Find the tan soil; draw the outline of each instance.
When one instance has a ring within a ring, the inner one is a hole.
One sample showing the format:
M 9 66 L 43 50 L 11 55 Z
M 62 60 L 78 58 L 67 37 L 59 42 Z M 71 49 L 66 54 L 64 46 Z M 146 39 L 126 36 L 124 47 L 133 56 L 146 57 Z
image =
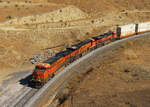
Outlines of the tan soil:
M 45 13 L 51 11 L 64 7 L 66 5 L 62 5 L 47 3 L 42 3 L 38 4 L 26 3 L 25 2 L 21 3 L 15 3 L 17 2 L 13 3 L 14 2 L 6 3 L 8 2 L 4 3 L 3 2 L 1 3 L 0 4 L 1 13 L 0 22 L 8 21 L 10 18 L 8 18 L 8 16 L 11 16 L 11 18 L 19 17 L 34 15 Z
M 0 8 L 1 12 L 0 17 L 0 65 L 1 69 L 0 74 L 1 72 L 2 77 L 6 77 L 8 69 L 12 70 L 13 73 L 17 71 L 24 66 L 29 66 L 28 59 L 32 57 L 35 54 L 43 52 L 42 48 L 43 49 L 51 47 L 62 44 L 66 45 L 59 48 L 55 48 L 55 50 L 60 50 L 65 48 L 63 47 L 70 45 L 79 41 L 90 37 L 97 34 L 103 33 L 111 29 L 114 29 L 114 26 L 119 25 L 149 21 L 150 21 L 150 17 L 149 13 L 150 5 L 149 7 L 150 1 L 148 0 L 141 1 L 133 0 L 91 0 L 43 0 L 12 0 L 9 2 L 1 0 L 0 4 Z M 54 18 L 58 16 L 65 18 L 65 20 L 45 22 L 45 19 L 40 18 L 36 24 L 27 20 L 26 21 L 30 23 L 15 24 L 9 25 L 4 25 L 10 20 L 15 20 L 13 19 L 21 20 L 28 16 L 34 18 L 38 15 L 42 16 L 43 14 L 47 18 L 45 15 L 48 14 L 54 13 L 51 17 L 55 16 Z M 68 10 L 61 14 L 60 11 L 69 7 L 74 6 L 70 12 L 74 12 L 73 14 L 69 14 Z M 81 14 L 82 17 L 76 17 Z M 67 13 L 67 18 L 66 16 Z
M 87 14 L 83 12 L 79 9 L 73 6 L 69 6 L 61 9 L 56 10 L 52 12 L 42 14 L 33 16 L 29 16 L 20 18 L 16 18 L 8 21 L 3 24 L 8 25 L 15 25 L 30 24 L 46 23 L 54 22 L 58 22 L 63 21 L 61 22 L 67 21 L 71 21 L 76 20 L 83 19 L 87 18 L 88 15 Z M 74 14 L 75 13 L 77 14 Z
M 83 81 L 77 82 L 79 80 L 73 78 L 71 82 L 69 84 L 69 92 L 68 90 L 70 96 L 68 98 L 63 104 L 59 105 L 59 107 L 149 107 L 150 103 L 150 85 L 149 87 L 150 79 L 150 45 L 149 43 L 150 37 L 146 38 L 140 38 L 133 41 L 129 41 L 121 45 L 120 48 L 109 51 L 99 60 L 96 61 L 98 62 L 92 62 L 96 64 L 93 68 L 93 72 L 89 73 L 90 74 L 86 76 Z

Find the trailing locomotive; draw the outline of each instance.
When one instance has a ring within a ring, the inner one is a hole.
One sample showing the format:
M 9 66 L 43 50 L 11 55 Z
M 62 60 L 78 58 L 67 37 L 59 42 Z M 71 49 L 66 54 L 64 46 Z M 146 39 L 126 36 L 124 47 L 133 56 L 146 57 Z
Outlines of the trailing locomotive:
M 72 62 L 86 54 L 91 51 L 99 47 L 104 45 L 104 44 L 114 40 L 116 40 L 117 36 L 115 32 L 110 32 L 112 31 L 102 34 L 104 35 L 95 36 L 89 39 L 83 41 L 77 44 L 73 45 L 65 50 L 58 53 L 56 55 L 37 65 L 36 65 L 32 75 L 32 79 L 31 81 L 33 85 L 37 88 L 39 88 L 43 86 L 46 83 L 52 78 L 53 78 L 58 70 L 64 66 L 66 66 Z

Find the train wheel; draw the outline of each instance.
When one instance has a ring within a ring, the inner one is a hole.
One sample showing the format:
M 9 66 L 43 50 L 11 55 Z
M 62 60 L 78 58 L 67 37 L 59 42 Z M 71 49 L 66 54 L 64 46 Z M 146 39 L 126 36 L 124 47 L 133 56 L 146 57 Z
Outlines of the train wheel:
M 116 38 L 112 38 L 111 41 L 112 42 L 116 40 Z
M 43 81 L 42 83 L 37 83 L 35 84 L 35 88 L 39 89 L 44 85 Z
M 65 68 L 67 65 L 67 63 L 65 63 Z
M 82 54 L 80 54 L 80 57 L 82 57 Z
M 98 47 L 98 48 L 102 46 L 102 44 L 100 42 L 97 47 Z
M 45 81 L 44 79 L 44 85 L 48 82 L 47 78 Z
M 45 83 L 45 81 L 42 82 L 40 87 L 43 87 Z
M 51 77 L 53 78 L 55 76 L 54 72 Z
M 75 56 L 73 59 L 73 63 L 75 60 Z
M 79 55 L 77 55 L 76 58 L 77 60 L 79 57 Z
M 66 61 L 65 66 L 65 67 L 69 65 L 68 63 L 70 62 Z
M 48 77 L 45 81 L 46 81 L 46 84 L 49 80 L 49 79 Z
M 104 44 L 106 43 L 102 43 L 102 46 L 106 45 Z
M 50 74 L 49 76 L 48 74 L 48 80 L 52 79 L 51 78 Z
M 98 47 L 97 44 L 94 48 L 95 49 L 99 48 Z
M 70 61 L 71 63 L 75 60 L 73 58 L 69 59 L 72 61 Z

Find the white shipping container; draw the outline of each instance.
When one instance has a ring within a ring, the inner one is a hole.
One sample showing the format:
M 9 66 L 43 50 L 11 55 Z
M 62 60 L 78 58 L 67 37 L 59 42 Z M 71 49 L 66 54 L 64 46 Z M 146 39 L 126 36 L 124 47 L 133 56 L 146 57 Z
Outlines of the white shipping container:
M 143 32 L 150 31 L 150 22 L 145 22 L 147 23 L 140 23 L 138 26 L 138 32 Z
M 135 32 L 136 24 L 127 24 L 129 25 L 119 26 L 120 28 L 121 26 L 121 37 L 129 36 L 130 35 L 135 34 Z

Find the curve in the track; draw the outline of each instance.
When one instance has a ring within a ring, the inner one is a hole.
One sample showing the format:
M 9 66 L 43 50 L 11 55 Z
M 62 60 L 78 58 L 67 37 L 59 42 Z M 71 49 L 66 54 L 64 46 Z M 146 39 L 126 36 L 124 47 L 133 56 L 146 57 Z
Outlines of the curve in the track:
M 120 40 L 116 41 L 104 46 L 97 49 L 91 52 L 77 60 L 68 66 L 57 75 L 54 77 L 56 78 L 54 78 L 46 84 L 45 84 L 43 88 L 41 88 L 31 99 L 30 97 L 29 101 L 24 105 L 21 106 L 28 107 L 32 107 L 38 104 L 41 98 L 44 94 L 45 92 L 49 90 L 50 92 L 51 90 L 51 97 L 53 93 L 57 94 L 54 92 L 58 92 L 62 85 L 69 81 L 69 79 L 76 73 L 74 72 L 70 72 L 69 70 L 73 67 L 79 64 L 80 62 L 85 60 L 97 53 L 100 53 L 106 49 L 108 49 L 115 46 L 119 45 L 119 44 L 124 42 L 128 40 L 131 40 L 135 38 L 141 37 L 145 37 L 150 35 L 150 33 L 143 33 L 145 34 L 141 34 L 133 36 Z M 62 80 L 63 79 L 65 80 Z

